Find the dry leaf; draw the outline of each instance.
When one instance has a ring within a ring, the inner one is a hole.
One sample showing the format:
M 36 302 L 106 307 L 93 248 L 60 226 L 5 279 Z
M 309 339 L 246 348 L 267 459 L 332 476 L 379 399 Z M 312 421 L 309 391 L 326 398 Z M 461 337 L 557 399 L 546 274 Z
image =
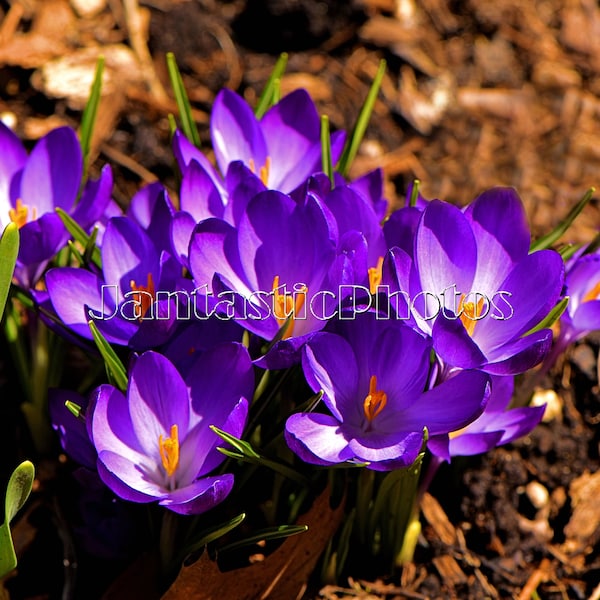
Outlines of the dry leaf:
M 310 510 L 298 519 L 298 524 L 308 524 L 308 532 L 289 538 L 272 554 L 263 561 L 244 568 L 222 573 L 205 552 L 198 561 L 189 567 L 184 567 L 175 582 L 164 596 L 162 600 L 207 600 L 224 599 L 247 600 L 292 600 L 296 598 L 314 569 L 319 557 L 344 518 L 344 502 L 333 511 L 329 506 L 329 498 L 330 492 L 327 488 L 315 501 Z

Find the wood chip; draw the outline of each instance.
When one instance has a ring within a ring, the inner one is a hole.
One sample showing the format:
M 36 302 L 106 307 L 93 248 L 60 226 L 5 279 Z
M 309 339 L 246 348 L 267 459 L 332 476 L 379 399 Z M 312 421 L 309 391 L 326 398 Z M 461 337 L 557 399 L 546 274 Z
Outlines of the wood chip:
M 441 541 L 448 545 L 455 545 L 457 542 L 456 530 L 448 518 L 440 504 L 432 495 L 427 492 L 424 495 L 421 502 L 421 508 L 423 516 L 431 526 Z
M 445 585 L 452 589 L 460 585 L 465 585 L 468 581 L 466 576 L 455 559 L 450 555 L 444 555 L 431 559 L 443 580 Z

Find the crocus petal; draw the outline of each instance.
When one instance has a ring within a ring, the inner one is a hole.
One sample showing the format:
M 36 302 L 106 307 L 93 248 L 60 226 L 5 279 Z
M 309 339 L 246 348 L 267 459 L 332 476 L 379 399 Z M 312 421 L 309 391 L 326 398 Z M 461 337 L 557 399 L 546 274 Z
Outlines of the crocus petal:
M 449 365 L 464 368 L 474 368 L 478 367 L 486 362 L 486 357 L 474 341 L 469 335 L 461 321 L 457 318 L 451 318 L 442 312 L 435 321 L 432 332 L 434 347 L 437 354 Z
M 499 444 L 502 437 L 502 431 L 494 431 L 492 432 L 484 432 L 471 434 L 467 432 L 463 433 L 449 440 L 448 451 L 451 456 L 468 456 L 480 454 L 487 452 L 495 447 Z M 433 453 L 437 454 L 435 446 L 428 444 L 428 446 Z
M 173 365 L 163 356 L 154 352 L 146 352 L 137 359 L 132 371 L 128 388 L 128 403 L 133 428 L 143 450 L 149 456 L 159 456 L 159 436 L 168 437 L 172 426 L 177 424 L 181 442 L 189 428 L 190 410 L 188 393 L 185 383 Z
M 124 499 L 137 502 L 149 502 L 165 496 L 166 489 L 157 482 L 156 474 L 150 471 L 147 464 L 139 463 L 131 455 L 123 456 L 109 450 L 102 450 L 98 456 L 98 472 L 104 482 L 115 494 Z
M 383 230 L 388 248 L 398 247 L 402 249 L 408 256 L 412 257 L 414 252 L 414 242 L 418 225 L 422 215 L 422 211 L 415 207 L 404 207 L 393 212 L 383 225 Z
M 306 91 L 299 89 L 285 96 L 266 113 L 260 123 L 267 147 L 267 153 L 272 159 L 268 183 L 269 187 L 289 193 L 310 175 L 321 170 L 321 149 L 311 155 L 311 150 L 316 144 L 320 144 L 320 119 L 314 103 Z
M 96 180 L 89 180 L 86 185 L 82 194 L 81 198 L 72 214 L 73 219 L 78 223 L 86 230 L 90 229 L 96 222 L 102 219 L 111 200 L 113 184 L 113 177 L 110 165 L 105 165 L 101 171 L 100 177 Z
M 224 194 L 224 189 L 220 178 L 212 164 L 204 154 L 190 142 L 182 132 L 177 130 L 173 137 L 173 150 L 180 170 L 183 174 L 191 161 L 194 160 L 207 172 L 222 195 Z
M 11 195 L 11 189 L 13 178 L 17 172 L 21 170 L 27 161 L 27 154 L 23 146 L 18 138 L 4 123 L 0 122 L 0 156 L 2 156 L 0 163 L 0 225 L 4 228 L 9 221 L 9 210 L 13 207 L 10 201 Z
M 287 420 L 284 433 L 288 447 L 301 458 L 304 462 L 326 466 L 343 462 L 352 458 L 352 454 L 349 450 L 347 440 L 341 432 L 339 423 L 333 416 L 317 413 L 300 413 L 290 416 Z
M 173 254 L 183 266 L 188 266 L 188 255 L 190 242 L 196 223 L 195 219 L 186 212 L 177 212 L 174 216 L 171 225 L 171 250 Z
M 383 171 L 380 167 L 358 178 L 349 183 L 348 186 L 366 199 L 373 208 L 380 222 L 384 219 L 388 203 L 383 196 L 384 191 L 383 186 Z
M 600 301 L 588 301 L 579 305 L 579 306 L 572 316 L 572 321 L 573 327 L 577 329 L 581 334 L 586 333 L 600 329 Z
M 229 164 L 225 180 L 228 197 L 228 202 L 225 208 L 225 220 L 234 225 L 238 225 L 246 209 L 248 202 L 259 193 L 267 189 L 260 179 L 241 161 L 234 161 Z
M 81 150 L 75 131 L 67 127 L 62 127 L 52 131 L 38 141 L 31 154 L 24 168 L 21 183 L 21 198 L 24 204 L 37 208 L 38 217 L 45 213 L 54 211 L 56 206 L 70 212 L 77 196 L 81 181 L 83 165 Z
M 249 294 L 253 291 L 239 275 L 244 273 L 240 260 L 236 230 L 226 222 L 218 219 L 208 219 L 198 224 L 192 235 L 189 252 L 190 271 L 197 286 L 205 286 L 211 292 L 213 276 L 217 273 L 222 277 L 230 288 L 239 291 L 247 290 Z
M 78 463 L 90 469 L 95 469 L 97 454 L 88 434 L 84 420 L 75 416 L 65 405 L 66 401 L 70 401 L 80 406 L 85 414 L 88 403 L 87 399 L 75 392 L 56 389 L 48 389 L 48 406 L 51 424 L 54 430 L 58 433 L 62 447 L 67 454 Z
M 316 333 L 304 348 L 302 359 L 303 370 L 308 383 L 315 392 L 323 390 L 323 401 L 340 422 L 346 419 L 356 422 L 361 418 L 355 399 L 356 390 L 358 383 L 358 369 L 355 355 L 349 343 L 343 337 L 330 333 Z M 339 373 L 344 373 L 344 377 L 335 377 Z
M 425 209 L 417 231 L 415 246 L 415 259 L 420 277 L 421 289 L 435 295 L 441 294 L 448 288 L 456 287 L 459 292 L 464 293 L 471 291 L 471 286 L 475 272 L 477 257 L 477 249 L 472 230 L 463 213 L 455 206 L 434 200 Z
M 33 265 L 52 258 L 68 240 L 68 234 L 59 216 L 54 213 L 46 213 L 37 219 L 29 222 L 20 228 L 20 242 L 18 260 L 24 265 Z
M 259 124 L 251 109 L 242 98 L 230 90 L 224 89 L 219 92 L 213 104 L 210 125 L 212 141 L 216 159 L 221 173 L 225 174 L 229 163 L 235 160 L 242 160 L 246 165 L 253 161 L 256 169 L 260 169 L 265 164 L 267 156 L 267 147 Z
M 191 398 L 194 414 L 203 422 L 205 427 L 212 425 L 221 426 L 242 397 L 251 398 L 254 391 L 254 374 L 251 360 L 246 348 L 240 344 L 234 343 L 225 343 L 204 352 L 199 358 L 196 365 L 190 371 L 187 382 L 191 390 Z M 221 365 L 227 365 L 227 370 L 223 369 Z M 213 398 L 219 398 L 219 402 L 215 402 Z
M 493 349 L 521 335 L 539 323 L 556 304 L 562 289 L 564 264 L 559 254 L 552 250 L 542 250 L 527 256 L 516 265 L 500 286 L 499 291 L 503 292 L 511 310 L 507 315 L 504 307 L 500 306 L 501 316 L 495 306 L 498 302 L 497 298 L 490 299 L 494 305 L 489 316 L 477 322 L 473 335 L 474 340 L 486 355 Z
M 478 266 L 472 289 L 482 293 L 496 291 L 514 264 L 528 255 L 530 243 L 529 229 L 523 204 L 514 189 L 497 187 L 483 193 L 465 210 L 465 215 L 471 223 L 477 244 Z
M 159 281 L 159 256 L 155 246 L 148 236 L 137 223 L 126 217 L 114 217 L 108 222 L 101 249 L 102 263 L 105 280 L 109 285 L 118 285 L 122 293 L 132 292 L 131 281 L 140 286 L 145 286 L 150 273 L 156 285 Z
M 182 179 L 180 193 L 180 205 L 181 209 L 192 215 L 197 222 L 207 218 L 213 217 L 222 218 L 224 211 L 224 205 L 223 200 L 219 191 L 209 175 L 199 164 L 196 160 L 192 160 L 185 171 Z
M 224 500 L 230 492 L 234 483 L 233 475 L 229 474 L 225 474 L 217 476 L 203 478 L 185 487 L 177 489 L 169 493 L 163 499 L 159 501 L 159 504 L 177 513 L 185 515 L 200 514 L 205 512 L 218 504 Z
M 365 434 L 349 440 L 349 448 L 360 462 L 369 462 L 369 468 L 384 471 L 410 466 L 416 459 L 422 447 L 424 436 L 422 431 L 404 431 L 385 434 L 375 433 Z
M 548 329 L 543 329 L 539 331 L 506 344 L 500 348 L 498 352 L 490 354 L 490 362 L 485 366 L 485 370 L 490 373 L 500 375 L 514 375 L 525 372 L 541 362 L 550 350 L 552 342 L 552 331 Z
M 425 426 L 431 435 L 442 434 L 457 430 L 467 425 L 480 415 L 484 408 L 490 393 L 489 377 L 484 373 L 477 371 L 462 371 L 450 379 L 426 392 L 410 407 L 388 418 L 402 424 L 402 429 L 410 431 L 421 431 Z
M 106 486 L 120 498 L 133 502 L 142 503 L 146 503 L 154 501 L 163 494 L 156 484 L 144 480 L 142 485 L 145 489 L 146 493 L 138 490 L 137 488 L 141 479 L 139 470 L 136 470 L 136 465 L 129 462 L 124 458 L 106 451 L 102 456 L 111 467 L 107 466 L 100 458 L 97 462 L 97 466 L 98 474 Z M 134 487 L 128 485 L 115 474 L 112 470 L 114 467 L 118 473 L 133 471 L 132 477 L 126 477 L 133 482 Z
M 87 338 L 91 337 L 88 324 L 93 315 L 99 318 L 112 319 L 116 312 L 115 305 L 115 292 L 114 287 L 106 286 L 102 280 L 94 274 L 79 268 L 64 267 L 49 270 L 46 275 L 45 280 L 51 302 L 56 312 L 64 324 L 78 334 Z M 135 326 L 130 323 L 123 323 L 124 334 L 127 339 L 133 333 Z M 92 311 L 91 315 L 88 310 Z

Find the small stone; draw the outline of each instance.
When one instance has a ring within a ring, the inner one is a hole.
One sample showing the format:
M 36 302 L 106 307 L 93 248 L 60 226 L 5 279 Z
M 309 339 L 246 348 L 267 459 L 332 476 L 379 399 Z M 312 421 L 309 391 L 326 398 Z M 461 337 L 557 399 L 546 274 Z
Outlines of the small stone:
M 563 404 L 562 400 L 555 391 L 551 389 L 543 390 L 539 389 L 534 392 L 530 405 L 533 406 L 541 406 L 545 404 L 546 408 L 543 416 L 542 421 L 546 423 L 555 419 L 562 422 Z
M 549 501 L 549 493 L 545 486 L 535 480 L 526 485 L 525 491 L 527 496 L 534 507 L 539 510 L 547 505 Z

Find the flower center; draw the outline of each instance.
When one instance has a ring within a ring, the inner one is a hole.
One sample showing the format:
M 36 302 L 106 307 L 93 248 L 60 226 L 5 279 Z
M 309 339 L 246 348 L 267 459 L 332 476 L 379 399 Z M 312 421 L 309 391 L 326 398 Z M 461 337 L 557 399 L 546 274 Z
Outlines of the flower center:
M 169 477 L 173 475 L 179 464 L 179 451 L 178 426 L 174 424 L 171 426 L 170 433 L 170 437 L 164 438 L 162 434 L 159 436 L 158 445 L 163 467 Z
M 364 401 L 363 406 L 365 416 L 370 424 L 383 410 L 387 403 L 387 396 L 385 392 L 381 390 L 377 390 L 377 377 L 373 374 L 370 379 L 369 392 Z
M 273 279 L 274 313 L 280 327 L 284 327 L 288 323 L 282 339 L 287 339 L 292 335 L 294 327 L 294 318 L 300 311 L 304 305 L 308 289 L 306 285 L 302 285 L 294 294 L 281 293 L 279 287 L 279 276 L 277 275 Z
M 271 158 L 267 155 L 264 165 L 260 167 L 259 172 L 258 170 L 258 175 L 263 184 L 267 187 L 267 184 L 270 172 L 271 164 Z M 252 172 L 256 174 L 256 166 L 254 161 L 251 157 L 249 160 L 249 167 Z
M 381 284 L 382 278 L 382 273 L 383 257 L 380 256 L 377 261 L 377 265 L 368 269 L 369 286 L 370 292 L 372 295 L 377 293 L 377 287 Z
M 477 321 L 481 315 L 484 305 L 484 299 L 483 297 L 478 300 L 476 304 L 473 302 L 465 302 L 466 295 L 464 293 L 461 297 L 458 308 L 460 315 L 460 319 L 468 333 L 472 338 Z
M 597 300 L 599 295 L 600 295 L 600 281 L 595 284 L 593 288 L 588 291 L 585 295 L 582 300 L 582 302 L 586 302 L 590 301 Z
M 8 213 L 11 221 L 17 224 L 18 228 L 22 227 L 28 222 L 29 210 L 29 206 L 22 203 L 21 199 L 17 199 L 15 208 L 11 208 Z M 32 207 L 31 214 L 32 220 L 35 220 L 37 217 L 37 209 L 34 207 Z
M 134 280 L 130 280 L 130 285 L 134 302 L 137 304 L 134 315 L 137 319 L 141 321 L 153 303 L 155 298 L 155 289 L 152 274 L 148 273 L 146 286 L 137 285 Z

